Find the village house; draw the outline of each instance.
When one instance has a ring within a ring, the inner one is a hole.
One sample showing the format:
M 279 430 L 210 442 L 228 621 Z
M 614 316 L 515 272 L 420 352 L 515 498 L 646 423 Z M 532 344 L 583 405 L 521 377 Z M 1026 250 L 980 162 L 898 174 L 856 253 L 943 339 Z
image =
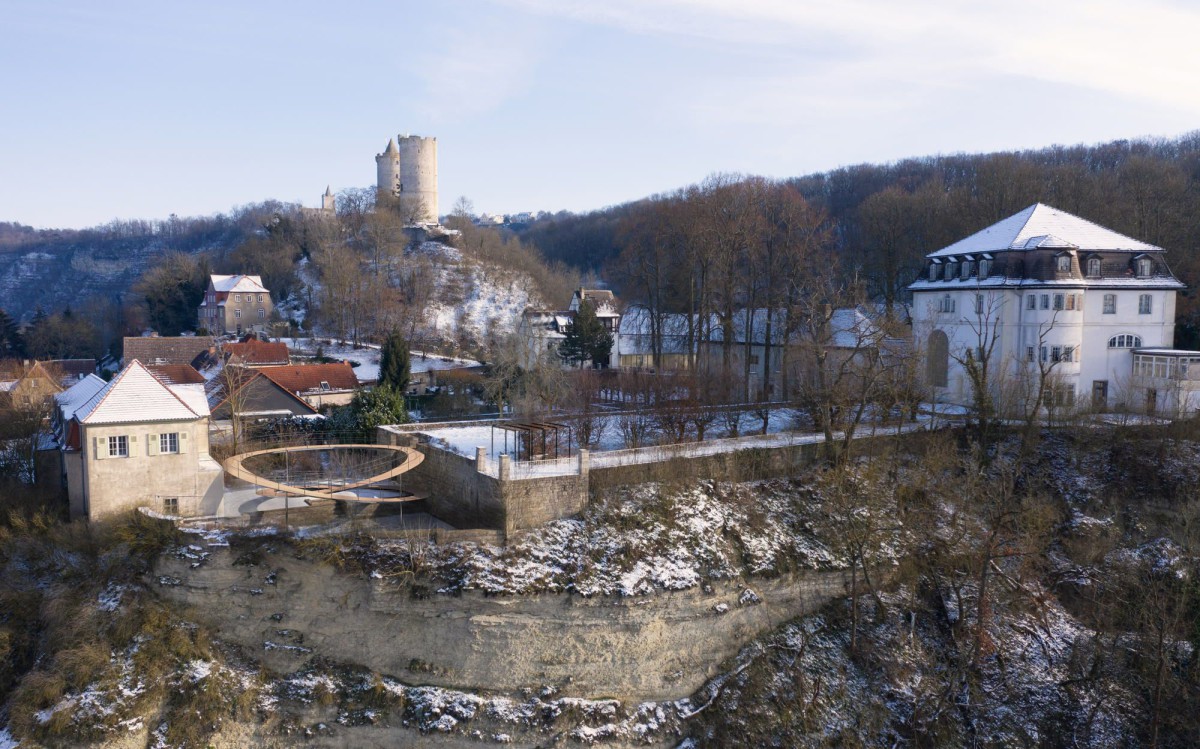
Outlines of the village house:
M 265 366 L 286 365 L 290 363 L 290 355 L 286 344 L 282 342 L 272 342 L 259 339 L 256 334 L 252 333 L 243 337 L 240 341 L 222 343 L 221 350 L 226 364 L 256 367 Z
M 199 363 L 216 350 L 215 339 L 210 336 L 188 336 L 166 337 L 153 335 L 149 336 L 126 337 L 123 340 L 123 359 L 126 364 L 136 359 L 144 365 L 189 365 L 199 370 L 203 368 Z
M 217 336 L 236 334 L 252 331 L 262 334 L 266 332 L 273 309 L 270 293 L 262 284 L 261 277 L 256 275 L 215 275 L 210 275 L 210 282 L 198 310 L 198 326 Z
M 988 357 L 993 395 L 1001 400 L 1000 407 L 1020 407 L 1041 389 L 1047 393 L 1046 405 L 1053 407 L 1121 408 L 1162 412 L 1192 411 L 1200 404 L 1200 353 L 1173 349 L 1176 292 L 1183 288 L 1166 263 L 1164 249 L 1118 233 L 1071 214 L 1039 203 L 953 244 L 928 254 L 924 274 L 912 284 L 914 337 L 926 356 L 926 380 L 938 399 L 964 405 L 971 403 L 973 392 L 965 363 Z
M 591 304 L 598 320 L 613 339 L 613 347 L 608 361 L 592 362 L 593 366 L 604 368 L 616 367 L 619 363 L 616 341 L 621 317 L 615 297 L 610 290 L 588 289 L 582 287 L 574 291 L 567 310 L 556 311 L 526 308 L 517 324 L 517 334 L 522 344 L 520 355 L 521 366 L 527 369 L 546 363 L 561 365 L 559 347 L 565 337 L 567 328 L 575 318 L 583 301 Z
M 310 406 L 316 409 L 326 406 L 344 405 L 349 404 L 358 388 L 359 384 L 351 365 L 345 362 L 256 367 L 257 371 L 276 385 L 306 402 Z
M 203 385 L 206 381 L 203 375 L 189 364 L 163 364 L 161 365 L 146 365 L 147 369 L 159 379 L 168 385 L 197 384 Z
M 260 369 L 229 366 L 223 369 L 221 374 L 209 380 L 205 387 L 208 404 L 214 422 L 227 422 L 218 426 L 227 429 L 235 417 L 240 424 L 282 418 L 317 416 L 317 410 L 302 398 L 264 375 Z
M 170 385 L 161 381 L 135 359 L 108 383 L 92 374 L 55 397 L 54 432 L 62 458 L 62 474 L 68 493 L 71 517 L 96 521 L 139 506 L 173 515 L 191 516 L 216 514 L 223 495 L 223 470 L 208 454 L 209 411 L 202 385 Z

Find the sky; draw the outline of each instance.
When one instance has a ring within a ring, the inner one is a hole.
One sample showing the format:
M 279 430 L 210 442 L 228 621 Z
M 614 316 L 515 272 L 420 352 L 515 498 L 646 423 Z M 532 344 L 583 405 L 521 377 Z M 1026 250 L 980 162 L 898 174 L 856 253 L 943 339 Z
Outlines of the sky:
M 936 0 L 404 0 L 374 2 L 109 0 L 0 0 L 0 219 L 46 228 L 84 227 L 122 218 L 208 215 L 269 198 L 315 206 L 322 191 L 374 185 L 374 156 L 398 133 L 438 137 L 440 210 L 466 195 L 477 212 L 591 210 L 682 187 L 717 171 L 783 178 L 850 165 L 943 153 L 997 151 L 1147 136 L 1173 137 L 1200 128 L 1200 95 L 1193 80 L 1200 69 L 1200 5 L 1190 0 L 1010 0 L 999 2 Z

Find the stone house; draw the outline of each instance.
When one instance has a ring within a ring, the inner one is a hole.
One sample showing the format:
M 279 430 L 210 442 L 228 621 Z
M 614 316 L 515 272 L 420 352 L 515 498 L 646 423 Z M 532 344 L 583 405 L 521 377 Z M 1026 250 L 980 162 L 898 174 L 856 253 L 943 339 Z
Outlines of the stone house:
M 1027 403 L 1036 387 L 1046 389 L 1050 406 L 1163 410 L 1195 410 L 1200 382 L 1200 353 L 1173 349 L 1176 292 L 1184 288 L 1167 266 L 1164 249 L 1118 233 L 1071 214 L 1039 203 L 929 255 L 921 278 L 912 283 L 914 344 L 924 352 L 927 384 L 940 400 L 966 405 L 972 401 L 972 388 L 964 363 L 987 355 L 993 375 L 991 385 L 1002 409 Z
M 0 372 L 0 408 L 30 408 L 44 403 L 63 390 L 62 373 L 47 363 L 39 362 L 14 362 L 10 368 Z
M 169 514 L 187 516 L 217 514 L 223 494 L 223 470 L 208 454 L 209 410 L 202 385 L 170 385 L 161 381 L 135 359 L 108 383 L 91 374 L 57 396 L 54 428 L 62 458 L 62 472 L 67 490 L 72 518 L 96 520 L 142 506 Z
M 256 275 L 215 275 L 210 275 L 210 282 L 198 310 L 198 327 L 206 329 L 211 335 L 219 336 L 249 332 L 265 333 L 273 310 L 270 293 L 262 284 L 261 277 Z

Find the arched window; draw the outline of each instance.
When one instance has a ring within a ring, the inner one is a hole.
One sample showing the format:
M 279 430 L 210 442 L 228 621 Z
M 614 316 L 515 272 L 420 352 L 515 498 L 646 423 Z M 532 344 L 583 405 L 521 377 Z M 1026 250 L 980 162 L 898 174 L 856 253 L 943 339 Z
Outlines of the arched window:
M 935 262 L 930 264 L 929 271 L 929 280 L 933 281 L 938 279 L 940 268 L 941 267 L 940 263 Z
M 1136 275 L 1139 277 L 1149 277 L 1152 272 L 1152 263 L 1151 259 L 1147 257 L 1137 259 L 1136 264 Z
M 990 275 L 991 260 L 987 258 L 981 258 L 978 263 L 978 278 L 981 280 L 985 279 Z
M 1101 260 L 1097 257 L 1090 257 L 1087 262 L 1087 275 L 1090 277 L 1101 277 Z
M 961 279 L 966 280 L 971 276 L 973 261 L 968 258 L 963 260 L 961 267 Z
M 947 335 L 942 331 L 936 330 L 930 333 L 927 346 L 927 377 L 930 385 L 938 387 L 945 387 L 948 383 L 949 348 Z
M 1060 272 L 1070 272 L 1071 268 L 1071 256 L 1067 253 L 1061 253 L 1056 258 L 1056 270 Z
M 1142 339 L 1138 336 L 1130 334 L 1120 334 L 1109 339 L 1108 344 L 1108 348 L 1138 348 L 1142 346 Z

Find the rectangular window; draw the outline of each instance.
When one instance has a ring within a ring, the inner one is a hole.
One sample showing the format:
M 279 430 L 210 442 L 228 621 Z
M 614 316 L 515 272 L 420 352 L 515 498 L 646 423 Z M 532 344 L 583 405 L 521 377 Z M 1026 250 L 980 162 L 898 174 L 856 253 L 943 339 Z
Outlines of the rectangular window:
M 1055 311 L 1060 311 L 1064 309 L 1064 294 L 1053 294 L 1053 307 Z
M 1048 350 L 1046 346 L 1040 346 L 1040 360 L 1045 363 L 1048 359 Z
M 172 515 L 178 515 L 179 509 L 179 502 L 177 497 L 164 497 L 163 502 L 162 509 L 165 514 Z
M 1035 310 L 1037 307 L 1037 297 L 1033 294 L 1029 294 L 1027 297 L 1027 310 Z
M 1072 294 L 1068 294 L 1066 298 L 1066 311 L 1075 310 L 1077 306 L 1076 300 L 1078 295 Z
M 1116 314 L 1116 294 L 1105 294 L 1103 298 L 1103 314 Z
M 1051 347 L 1051 362 L 1058 362 L 1062 361 L 1062 347 L 1057 345 Z
M 1062 353 L 1063 361 L 1070 362 L 1074 361 L 1074 346 L 1064 346 Z
M 234 301 L 236 302 L 240 302 L 241 300 L 241 295 L 239 294 L 235 294 L 234 297 Z
M 1043 310 L 1049 309 L 1050 295 L 1048 294 L 1041 294 L 1041 301 L 1040 308 Z
M 128 438 L 124 435 L 119 436 L 110 436 L 108 439 L 108 457 L 128 457 Z
M 257 293 L 257 301 L 261 303 L 263 300 L 263 296 L 260 292 L 258 295 Z
M 174 454 L 179 452 L 178 441 L 178 433 L 159 434 L 159 454 Z
M 239 309 L 235 309 L 235 318 L 241 318 L 243 312 Z
M 1027 362 L 1035 362 L 1035 350 L 1033 346 L 1027 346 L 1026 348 Z
M 258 318 L 261 319 L 265 319 L 265 310 L 261 308 L 258 311 Z
M 1143 294 L 1139 296 L 1139 314 L 1151 314 L 1152 310 L 1152 296 L 1149 294 Z
M 982 294 L 975 294 L 975 314 L 979 315 L 983 314 L 984 308 L 984 298 Z

